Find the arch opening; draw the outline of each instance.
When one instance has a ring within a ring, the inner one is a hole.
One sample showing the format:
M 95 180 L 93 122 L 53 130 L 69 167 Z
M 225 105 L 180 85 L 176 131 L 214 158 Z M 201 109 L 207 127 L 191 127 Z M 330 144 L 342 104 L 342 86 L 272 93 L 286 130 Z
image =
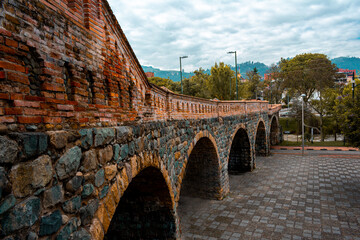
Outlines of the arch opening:
M 262 121 L 260 121 L 257 128 L 255 144 L 256 155 L 259 156 L 266 156 L 267 154 L 266 137 L 265 125 L 264 124 Z
M 237 132 L 233 140 L 230 151 L 228 166 L 228 170 L 229 174 L 237 174 L 249 171 L 251 171 L 252 167 L 251 166 L 251 150 L 249 138 L 247 133 L 245 129 L 241 128 L 237 131 Z
M 181 187 L 180 198 L 181 200 L 181 196 L 185 196 L 205 198 L 218 199 L 220 195 L 220 176 L 218 158 L 215 146 L 209 138 L 203 137 L 196 144 L 189 157 L 183 182 Z
M 104 239 L 108 240 L 115 239 L 175 239 L 176 233 L 176 224 L 171 196 L 170 196 L 168 188 L 161 172 L 157 168 L 149 167 L 139 173 L 131 182 L 121 198 Z
M 271 122 L 270 135 L 270 144 L 272 145 L 276 145 L 278 142 L 278 128 L 279 130 L 278 123 L 276 117 L 273 117 Z

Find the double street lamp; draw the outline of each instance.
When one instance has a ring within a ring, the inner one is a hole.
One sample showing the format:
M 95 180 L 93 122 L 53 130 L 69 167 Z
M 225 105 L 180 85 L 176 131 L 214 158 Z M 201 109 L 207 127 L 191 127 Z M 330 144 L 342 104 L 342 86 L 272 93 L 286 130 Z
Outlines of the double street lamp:
M 189 57 L 187 56 L 181 56 L 180 58 L 179 56 L 180 64 L 180 71 L 181 85 L 181 94 L 183 94 L 183 90 L 182 77 L 182 64 L 181 59 L 184 59 Z
M 237 74 L 238 76 L 237 71 L 237 52 L 235 51 L 229 51 L 228 54 L 235 54 L 235 66 L 236 82 L 236 100 L 240 99 L 238 97 L 238 81 L 237 76 L 238 78 Z M 231 78 L 230 80 L 230 99 L 231 97 Z

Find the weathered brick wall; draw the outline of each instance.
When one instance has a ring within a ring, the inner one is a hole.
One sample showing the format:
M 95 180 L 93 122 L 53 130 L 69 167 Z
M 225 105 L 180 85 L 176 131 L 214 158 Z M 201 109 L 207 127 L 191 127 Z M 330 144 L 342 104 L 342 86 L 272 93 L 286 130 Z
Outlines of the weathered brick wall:
M 263 101 L 234 102 L 228 101 L 223 102 L 201 99 L 170 93 L 149 84 L 143 71 L 106 1 L 93 0 L 84 2 L 80 1 L 30 0 L 1 1 L 0 27 L 0 122 L 12 129 L 20 131 L 33 130 L 42 131 L 47 130 L 74 129 L 98 126 L 114 126 L 129 121 L 141 121 L 213 117 L 262 111 L 268 111 L 268 103 Z

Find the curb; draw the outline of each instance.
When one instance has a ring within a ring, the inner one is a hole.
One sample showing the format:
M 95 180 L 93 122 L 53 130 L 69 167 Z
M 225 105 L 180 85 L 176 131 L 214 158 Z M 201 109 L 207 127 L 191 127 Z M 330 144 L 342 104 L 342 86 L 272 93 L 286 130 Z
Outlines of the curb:
M 344 147 L 340 148 L 336 147 L 304 147 L 304 150 L 315 151 L 359 151 L 359 149 L 358 148 L 348 147 Z M 303 148 L 299 147 L 274 146 L 271 146 L 271 149 L 278 150 L 300 150 Z

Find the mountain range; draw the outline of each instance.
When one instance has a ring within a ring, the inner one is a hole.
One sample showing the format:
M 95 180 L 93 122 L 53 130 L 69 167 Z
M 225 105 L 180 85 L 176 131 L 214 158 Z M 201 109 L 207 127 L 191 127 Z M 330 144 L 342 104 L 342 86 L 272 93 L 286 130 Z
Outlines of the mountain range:
M 338 68 L 349 69 L 355 69 L 360 72 L 360 58 L 354 57 L 339 57 L 337 58 L 331 59 L 332 63 L 336 64 Z M 175 70 L 161 70 L 157 68 L 150 66 L 141 66 L 145 72 L 153 72 L 155 77 L 168 78 L 174 81 L 180 81 L 180 75 L 179 71 Z M 252 70 L 256 67 L 261 77 L 266 73 L 269 68 L 270 67 L 264 64 L 265 63 L 248 61 L 243 63 L 238 64 L 238 69 L 240 69 L 241 76 L 246 76 L 246 72 Z M 195 74 L 192 72 L 183 72 L 182 75 L 183 78 L 189 78 Z M 210 74 L 210 69 L 208 69 L 203 72 Z M 231 66 L 231 69 L 235 71 L 235 67 Z

